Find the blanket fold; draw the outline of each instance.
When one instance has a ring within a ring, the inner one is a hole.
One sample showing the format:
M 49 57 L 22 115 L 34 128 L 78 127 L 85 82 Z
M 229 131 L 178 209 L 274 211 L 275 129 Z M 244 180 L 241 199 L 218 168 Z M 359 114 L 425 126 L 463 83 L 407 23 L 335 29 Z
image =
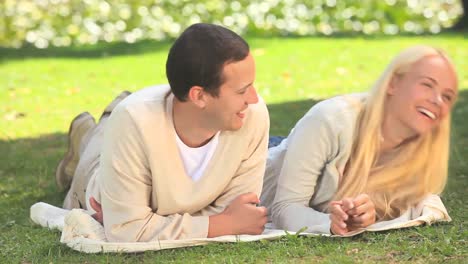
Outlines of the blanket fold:
M 268 240 L 276 239 L 286 235 L 288 232 L 276 229 L 270 224 L 261 235 L 231 235 L 213 238 L 188 239 L 184 240 L 163 240 L 148 242 L 108 242 L 105 235 L 103 226 L 92 217 L 89 212 L 81 209 L 66 210 L 41 202 L 31 205 L 30 216 L 33 221 L 41 226 L 62 231 L 60 242 L 65 244 L 71 248 L 78 251 L 87 253 L 110 252 L 140 252 L 150 250 L 157 250 L 202 245 L 210 243 L 241 242 L 239 241 L 247 242 L 261 240 L 265 239 Z M 406 212 L 398 218 L 388 221 L 384 221 L 376 223 L 364 229 L 356 230 L 345 235 L 345 237 L 353 236 L 368 231 L 381 231 L 400 228 L 405 228 L 425 224 L 429 225 L 435 222 L 450 222 L 451 219 L 439 196 L 435 195 L 430 195 L 417 205 Z M 300 234 L 304 236 L 315 236 L 324 234 L 310 233 L 305 232 Z

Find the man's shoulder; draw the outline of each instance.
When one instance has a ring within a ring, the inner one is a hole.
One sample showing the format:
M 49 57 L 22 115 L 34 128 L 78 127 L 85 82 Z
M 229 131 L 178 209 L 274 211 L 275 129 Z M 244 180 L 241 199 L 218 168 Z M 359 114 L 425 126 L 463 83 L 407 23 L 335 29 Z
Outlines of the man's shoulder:
M 168 85 L 159 85 L 145 88 L 131 94 L 118 104 L 111 114 L 109 122 L 115 128 L 129 125 L 131 122 L 137 130 L 146 132 L 155 129 L 160 129 L 168 123 L 166 120 L 168 118 L 167 111 L 167 105 L 170 89 Z
M 144 103 L 153 103 L 157 104 L 160 103 L 164 103 L 170 91 L 169 85 L 165 84 L 161 85 L 156 85 L 147 87 L 137 91 L 133 93 L 122 101 L 121 104 L 123 106 L 130 107 Z
M 123 112 L 135 117 L 144 117 L 147 115 L 153 115 L 164 114 L 167 108 L 165 108 L 170 91 L 169 85 L 158 85 L 154 86 L 151 86 L 140 90 L 133 93 L 127 97 L 114 109 L 113 114 L 117 114 Z

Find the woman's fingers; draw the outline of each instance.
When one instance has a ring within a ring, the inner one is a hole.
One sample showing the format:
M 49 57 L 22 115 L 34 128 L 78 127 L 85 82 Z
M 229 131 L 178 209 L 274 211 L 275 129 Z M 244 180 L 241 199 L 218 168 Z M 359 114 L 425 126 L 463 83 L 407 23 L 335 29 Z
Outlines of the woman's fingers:
M 347 225 L 345 221 L 349 218 L 345 211 L 343 210 L 342 205 L 342 201 L 333 201 L 331 202 L 330 203 L 330 222 L 331 220 L 330 228 L 331 233 L 337 235 L 343 235 L 347 233 L 348 232 Z
M 371 212 L 367 212 L 358 216 L 351 216 L 347 222 L 348 226 L 352 228 L 364 228 L 374 223 L 375 223 L 375 212 L 369 211 Z
M 362 204 L 352 209 L 347 211 L 347 213 L 351 216 L 358 216 L 374 209 L 373 206 L 373 204 L 369 203 L 364 203 L 366 204 Z
M 369 202 L 370 200 L 370 198 L 368 194 L 362 193 L 364 194 L 360 194 L 354 199 L 353 200 L 353 201 L 356 207 Z
M 347 227 L 346 221 L 341 218 L 342 217 L 335 215 L 337 214 L 331 214 L 330 217 L 331 222 L 338 226 L 338 227 L 343 228 L 343 229 Z
M 342 235 L 348 232 L 347 224 L 345 222 L 341 217 L 335 214 L 330 214 L 330 221 L 331 219 L 330 229 L 331 233 L 337 235 Z
M 349 198 L 346 198 L 342 199 L 342 209 L 346 212 L 354 208 L 355 206 L 354 201 L 353 203 L 353 199 Z
M 331 233 L 335 235 L 343 235 L 347 233 L 348 231 L 348 229 L 346 228 L 342 228 L 337 225 L 336 224 L 332 222 L 331 225 Z
M 329 203 L 330 208 L 331 230 L 337 234 L 343 234 L 351 230 L 359 228 L 364 228 L 374 223 L 375 223 L 375 207 L 370 197 L 366 194 L 360 194 L 353 199 L 351 198 L 345 198 L 340 201 L 333 201 Z
M 345 221 L 348 219 L 348 215 L 343 209 L 341 204 L 332 202 L 330 204 L 330 213 L 333 215 L 335 215 L 344 221 Z
M 359 194 L 353 201 L 355 207 L 350 210 L 347 211 L 348 214 L 354 216 L 358 216 L 367 212 L 374 211 L 375 211 L 375 207 L 374 204 L 370 198 L 367 194 Z

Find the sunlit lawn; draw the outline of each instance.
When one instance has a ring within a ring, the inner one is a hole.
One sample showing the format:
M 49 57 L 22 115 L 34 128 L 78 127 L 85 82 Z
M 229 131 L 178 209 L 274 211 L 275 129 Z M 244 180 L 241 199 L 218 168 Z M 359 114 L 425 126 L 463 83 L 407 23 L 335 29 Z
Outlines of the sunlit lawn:
M 86 110 L 98 117 L 106 104 L 122 90 L 134 91 L 146 86 L 166 82 L 164 70 L 169 43 L 144 42 L 133 45 L 124 44 L 62 49 L 36 50 L 25 49 L 21 50 L 0 49 L 0 262 L 10 263 L 27 262 L 138 262 L 142 261 L 207 262 L 312 262 L 316 261 L 337 262 L 442 262 L 446 261 L 463 262 L 468 258 L 467 206 L 468 144 L 468 42 L 462 35 L 441 35 L 443 36 L 363 38 L 248 38 L 257 63 L 257 89 L 269 105 L 271 118 L 271 135 L 286 135 L 297 120 L 314 102 L 337 94 L 364 91 L 377 77 L 389 61 L 399 50 L 414 44 L 431 44 L 447 50 L 454 60 L 460 75 L 460 99 L 454 111 L 453 138 L 449 185 L 442 197 L 454 222 L 395 231 L 360 235 L 352 239 L 310 238 L 284 238 L 277 241 L 213 245 L 140 254 L 106 254 L 88 255 L 76 252 L 59 243 L 60 233 L 35 226 L 29 219 L 29 207 L 39 200 L 59 206 L 65 194 L 56 192 L 53 176 L 56 164 L 65 151 L 67 130 L 71 119 L 79 113 Z

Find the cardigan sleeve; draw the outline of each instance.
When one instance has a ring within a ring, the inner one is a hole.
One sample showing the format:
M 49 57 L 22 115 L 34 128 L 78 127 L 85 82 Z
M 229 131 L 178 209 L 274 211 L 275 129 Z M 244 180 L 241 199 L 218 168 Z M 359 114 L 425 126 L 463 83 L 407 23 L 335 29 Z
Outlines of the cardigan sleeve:
M 248 145 L 238 168 L 235 174 L 221 195 L 209 206 L 196 213 L 196 215 L 211 215 L 220 213 L 236 198 L 240 195 L 250 192 L 255 193 L 259 198 L 261 193 L 268 149 L 269 121 L 268 111 L 265 104 L 262 100 L 254 106 L 256 108 L 252 112 L 252 120 L 250 120 L 248 126 L 244 128 L 250 136 L 246 136 L 242 139 L 248 141 Z
M 283 165 L 279 174 L 276 191 L 275 198 L 270 211 L 271 218 L 276 227 L 291 231 L 297 231 L 307 226 L 306 232 L 317 232 L 326 234 L 330 234 L 330 223 L 329 214 L 318 211 L 310 207 L 310 202 L 316 190 L 318 183 L 328 163 L 336 154 L 336 150 L 338 143 L 337 133 L 336 129 L 332 129 L 333 125 L 328 116 L 318 104 L 302 119 L 298 123 L 289 137 L 287 151 L 285 155 Z M 336 190 L 330 190 L 331 193 Z
M 161 240 L 200 238 L 208 237 L 208 216 L 192 216 L 188 213 L 167 215 L 162 216 L 154 213 L 150 205 L 152 190 L 152 179 L 142 137 L 131 116 L 124 107 L 117 107 L 109 118 L 105 133 L 101 157 L 99 181 L 103 214 L 104 229 L 108 240 L 114 242 L 141 242 Z

